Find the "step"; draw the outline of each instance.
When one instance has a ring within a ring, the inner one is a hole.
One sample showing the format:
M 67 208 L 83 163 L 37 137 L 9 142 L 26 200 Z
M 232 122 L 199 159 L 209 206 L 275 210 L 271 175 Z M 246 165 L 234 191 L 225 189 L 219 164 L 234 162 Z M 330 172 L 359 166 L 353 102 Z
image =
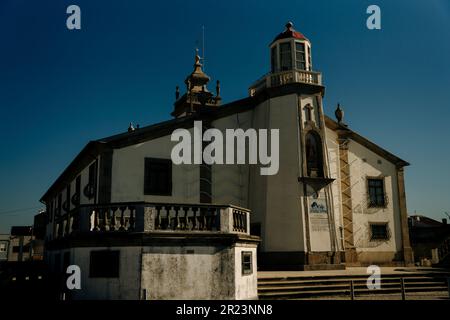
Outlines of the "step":
M 268 282 L 279 281 L 304 281 L 311 280 L 309 281 L 328 280 L 339 280 L 343 279 L 350 280 L 367 279 L 369 276 L 369 274 L 362 274 L 360 275 L 327 275 L 307 276 L 303 276 L 271 277 L 259 277 L 258 281 Z M 417 272 L 412 273 L 386 274 L 381 274 L 382 279 L 401 278 L 427 277 L 432 278 L 445 278 L 450 277 L 450 272 L 443 273 L 443 272 Z
M 303 291 L 299 292 L 297 291 L 279 292 L 259 294 L 259 298 L 262 300 L 267 299 L 282 299 L 306 297 L 317 296 L 350 296 L 350 290 L 324 290 L 320 291 Z M 374 294 L 390 294 L 395 293 L 400 295 L 401 293 L 399 289 L 380 289 L 376 290 L 355 290 L 355 296 L 361 295 Z M 447 287 L 443 286 L 439 287 L 424 287 L 416 288 L 416 287 L 406 290 L 405 294 L 416 292 L 441 292 L 447 291 Z
M 336 290 L 350 290 L 350 284 L 342 284 L 340 285 L 325 285 L 291 286 L 276 286 L 258 287 L 258 293 L 272 292 L 297 291 L 301 292 L 305 291 Z M 410 288 L 421 287 L 446 287 L 443 282 L 413 282 L 415 283 L 405 284 L 405 287 L 408 291 Z M 402 285 L 399 283 L 382 283 L 380 288 L 392 288 L 400 290 Z M 366 284 L 355 284 L 354 286 L 355 290 L 370 290 Z
M 271 286 L 285 286 L 298 285 L 321 284 L 349 284 L 351 280 L 356 284 L 362 284 L 367 282 L 367 278 L 361 279 L 352 278 L 348 279 L 334 279 L 312 280 L 295 280 L 273 281 L 258 281 L 258 287 Z M 446 278 L 421 277 L 411 277 L 409 278 L 405 278 L 405 283 L 418 282 L 416 281 L 427 282 L 446 282 Z M 400 283 L 400 278 L 386 278 L 382 277 L 381 280 L 382 283 Z

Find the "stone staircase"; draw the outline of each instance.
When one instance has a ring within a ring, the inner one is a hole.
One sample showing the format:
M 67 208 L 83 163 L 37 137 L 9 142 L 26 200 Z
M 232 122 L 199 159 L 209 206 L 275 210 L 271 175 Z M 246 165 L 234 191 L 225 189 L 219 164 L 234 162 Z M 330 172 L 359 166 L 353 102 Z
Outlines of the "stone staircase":
M 350 300 L 351 296 L 351 283 L 353 280 L 354 293 L 355 297 L 363 295 L 379 295 L 396 293 L 400 295 L 402 291 L 401 279 L 404 279 L 405 294 L 411 293 L 442 292 L 448 290 L 447 281 L 447 277 L 450 277 L 450 272 L 424 272 L 385 274 L 381 276 L 381 288 L 376 290 L 369 290 L 367 287 L 367 279 L 369 275 L 365 274 L 360 274 L 336 275 L 336 274 L 308 276 L 277 276 L 275 271 L 273 277 L 258 278 L 258 294 L 260 299 L 293 299 L 325 297 L 340 297 L 347 296 Z

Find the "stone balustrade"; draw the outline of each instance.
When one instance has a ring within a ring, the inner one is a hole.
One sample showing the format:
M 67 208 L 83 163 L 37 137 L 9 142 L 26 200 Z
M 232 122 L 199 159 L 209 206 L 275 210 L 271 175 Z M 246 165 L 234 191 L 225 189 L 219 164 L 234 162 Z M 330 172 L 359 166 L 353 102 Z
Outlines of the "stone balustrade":
M 53 238 L 60 238 L 77 233 L 96 232 L 213 232 L 249 234 L 250 218 L 250 210 L 230 205 L 196 204 L 180 204 L 158 203 L 136 202 L 132 203 L 115 203 L 104 205 L 81 205 L 77 208 L 55 219 Z
M 322 74 L 319 72 L 308 71 L 302 70 L 289 70 L 285 71 L 273 73 L 269 73 L 264 76 L 255 82 L 249 89 L 249 95 L 254 96 L 258 92 L 266 88 L 274 87 L 283 85 L 291 83 L 303 83 L 317 85 L 322 85 Z

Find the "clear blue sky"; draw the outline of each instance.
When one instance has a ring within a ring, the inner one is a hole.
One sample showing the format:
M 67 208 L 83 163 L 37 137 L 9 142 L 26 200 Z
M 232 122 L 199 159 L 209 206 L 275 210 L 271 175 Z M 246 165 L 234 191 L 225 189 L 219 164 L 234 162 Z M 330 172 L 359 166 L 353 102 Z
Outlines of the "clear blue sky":
M 2 0 L 0 4 L 0 178 L 0 232 L 8 232 L 11 225 L 31 224 L 36 209 L 9 211 L 40 206 L 39 198 L 88 141 L 125 131 L 130 121 L 145 125 L 169 119 L 174 97 L 174 89 L 192 69 L 194 49 L 201 36 L 201 25 L 206 26 L 206 71 L 214 80 L 221 79 L 224 102 L 246 97 L 248 85 L 269 70 L 269 44 L 289 20 L 312 41 L 314 68 L 323 72 L 326 87 L 325 112 L 331 116 L 338 101 L 344 106 L 347 121 L 353 129 L 411 163 L 406 172 L 408 212 L 417 211 L 438 219 L 444 217 L 443 212 L 450 211 L 450 142 L 450 2 L 445 0 L 411 1 L 259 1 L 158 1 L 42 0 L 38 1 Z M 82 31 L 66 30 L 66 7 L 71 4 L 80 5 L 82 13 Z M 382 31 L 371 31 L 366 28 L 366 7 L 372 4 L 380 5 L 382 13 Z

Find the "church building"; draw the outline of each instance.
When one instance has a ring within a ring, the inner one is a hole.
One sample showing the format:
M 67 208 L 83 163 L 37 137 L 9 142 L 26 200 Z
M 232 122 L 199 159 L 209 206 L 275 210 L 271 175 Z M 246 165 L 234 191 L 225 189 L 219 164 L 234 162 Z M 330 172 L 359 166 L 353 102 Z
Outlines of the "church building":
M 334 119 L 324 114 L 322 101 L 325 91 L 321 73 L 313 70 L 312 43 L 288 22 L 284 31 L 277 35 L 270 44 L 270 72 L 249 86 L 248 97 L 223 104 L 219 80 L 213 93 L 207 88 L 211 78 L 202 71 L 201 58 L 196 54 L 193 71 L 185 80 L 185 91 L 177 87 L 171 120 L 139 128 L 130 127 L 126 132 L 89 142 L 40 199 L 47 207 L 46 259 L 58 269 L 61 265 L 82 264 L 90 273 L 90 281 L 98 275 L 104 275 L 86 297 L 129 298 L 191 298 L 195 295 L 174 296 L 171 292 L 152 293 L 151 283 L 170 283 L 172 277 L 179 283 L 189 286 L 179 273 L 223 281 L 199 296 L 218 298 L 252 298 L 256 296 L 256 270 L 292 270 L 343 269 L 347 266 L 401 266 L 413 264 L 413 257 L 409 239 L 404 180 L 404 168 L 408 163 L 354 131 L 345 123 L 343 107 L 337 105 Z M 279 129 L 279 171 L 272 175 L 261 175 L 261 164 L 174 164 L 170 154 L 177 143 L 170 138 L 175 129 L 185 129 L 193 133 L 195 121 L 202 121 L 203 129 L 216 128 L 223 132 L 229 129 Z M 139 280 L 131 287 L 129 279 L 135 279 L 128 268 L 134 268 Z M 123 290 L 119 297 L 101 286 Z M 118 265 L 108 271 L 105 261 Z M 105 277 L 117 282 L 107 284 Z

